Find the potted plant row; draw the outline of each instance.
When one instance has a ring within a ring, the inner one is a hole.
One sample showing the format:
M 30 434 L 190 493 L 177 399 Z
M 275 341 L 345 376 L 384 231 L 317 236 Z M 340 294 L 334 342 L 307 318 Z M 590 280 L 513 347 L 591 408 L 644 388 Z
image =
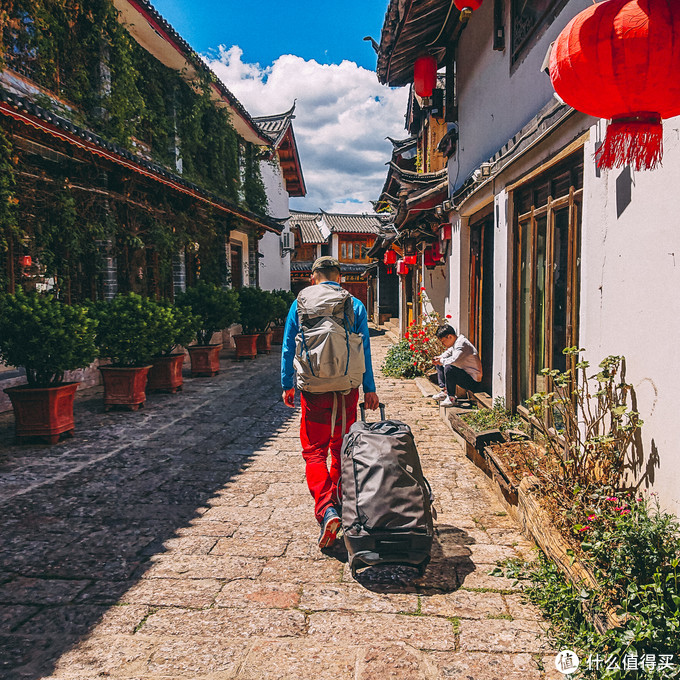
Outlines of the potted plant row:
M 296 299 L 295 295 L 292 291 L 282 290 L 275 290 L 272 292 L 283 304 L 276 307 L 272 328 L 273 335 L 272 338 L 272 344 L 279 345 L 283 343 L 284 328 L 287 314 L 292 304 Z
M 189 311 L 195 317 L 194 327 L 197 343 L 187 347 L 191 360 L 191 371 L 192 377 L 205 376 L 215 376 L 219 371 L 219 355 L 223 343 L 211 343 L 214 334 L 239 321 L 239 295 L 232 289 L 223 289 L 213 284 L 200 280 L 197 285 L 176 296 L 176 305 L 180 308 Z
M 65 371 L 87 367 L 96 357 L 95 334 L 96 320 L 92 319 L 84 307 L 67 305 L 50 296 L 24 292 L 20 289 L 14 294 L 0 295 L 0 360 L 8 365 L 25 369 L 27 384 L 4 389 L 11 401 L 15 416 L 15 432 L 18 439 L 38 436 L 47 438 L 50 443 L 57 443 L 61 434 L 73 435 L 74 427 L 73 404 L 78 382 L 64 381 Z
M 175 306 L 167 302 L 162 302 L 161 305 L 170 313 L 163 315 L 163 322 L 159 334 L 159 338 L 165 338 L 165 344 L 162 348 L 159 355 L 154 356 L 152 360 L 152 366 L 149 372 L 147 386 L 147 390 L 175 393 L 182 389 L 183 383 L 182 369 L 185 356 L 184 347 L 189 345 L 196 337 L 197 316 L 191 313 L 189 308 Z
M 110 359 L 111 363 L 100 367 L 104 388 L 104 402 L 106 411 L 115 406 L 123 406 L 135 411 L 145 404 L 146 396 L 146 385 L 153 358 L 161 354 L 172 343 L 173 323 L 171 310 L 166 306 L 132 292 L 118 295 L 109 302 L 100 302 L 92 305 L 92 312 L 98 322 L 96 339 L 101 356 Z

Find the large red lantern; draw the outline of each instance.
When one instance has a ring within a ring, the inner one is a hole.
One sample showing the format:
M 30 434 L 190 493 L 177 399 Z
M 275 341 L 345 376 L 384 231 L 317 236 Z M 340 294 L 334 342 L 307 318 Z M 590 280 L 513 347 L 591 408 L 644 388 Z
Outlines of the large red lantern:
M 420 97 L 427 98 L 432 97 L 433 90 L 436 86 L 437 72 L 438 63 L 434 56 L 421 56 L 415 61 L 414 68 L 414 87 L 416 94 Z
M 454 4 L 459 11 L 464 11 L 467 7 L 471 10 L 475 10 L 480 8 L 483 0 L 454 0 Z
M 405 255 L 403 259 L 406 265 L 413 266 L 417 265 L 417 255 Z
M 637 170 L 654 168 L 661 162 L 663 138 L 662 119 L 680 115 L 680 2 L 669 0 L 607 0 L 582 11 L 564 29 L 555 43 L 550 57 L 550 77 L 556 93 L 568 104 L 579 111 L 597 117 L 611 119 L 604 142 L 597 153 L 598 167 L 608 169 L 630 164 Z
M 384 256 L 383 261 L 385 265 L 392 265 L 396 263 L 398 258 L 397 254 L 394 250 L 390 249 L 385 252 Z

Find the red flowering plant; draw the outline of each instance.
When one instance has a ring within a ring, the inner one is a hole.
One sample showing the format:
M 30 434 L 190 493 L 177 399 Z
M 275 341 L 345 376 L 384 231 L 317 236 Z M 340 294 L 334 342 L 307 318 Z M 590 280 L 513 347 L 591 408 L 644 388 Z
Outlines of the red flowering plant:
M 439 316 L 435 311 L 424 315 L 418 322 L 412 321 L 405 332 L 403 340 L 389 349 L 382 370 L 384 374 L 390 376 L 411 378 L 427 374 L 434 369 L 433 358 L 444 351 L 444 347 L 436 336 L 437 327 L 442 323 Z

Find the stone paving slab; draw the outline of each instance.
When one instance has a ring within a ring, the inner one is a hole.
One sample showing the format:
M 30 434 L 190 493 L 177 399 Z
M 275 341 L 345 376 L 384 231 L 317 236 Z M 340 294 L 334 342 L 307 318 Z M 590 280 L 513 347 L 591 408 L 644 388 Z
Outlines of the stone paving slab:
M 299 447 L 299 413 L 281 404 L 277 352 L 246 364 L 222 360 L 222 373 L 210 379 L 186 379 L 184 391 L 176 395 L 150 395 L 142 411 L 104 413 L 99 388 L 79 393 L 76 402 L 76 437 L 51 447 L 39 444 L 12 445 L 11 416 L 0 415 L 0 677 L 9 680 L 94 680 L 102 676 L 130 680 L 250 680 L 401 679 L 548 680 L 555 677 L 540 614 L 522 600 L 520 584 L 489 574 L 497 559 L 532 555 L 532 546 L 501 506 L 483 474 L 467 459 L 436 409 L 413 382 L 382 378 L 378 369 L 390 341 L 375 336 L 373 345 L 379 396 L 388 406 L 388 416 L 405 420 L 412 426 L 426 475 L 433 485 L 439 511 L 431 563 L 421 579 L 404 569 L 369 569 L 353 580 L 341 549 L 322 554 L 317 547 L 318 532 Z

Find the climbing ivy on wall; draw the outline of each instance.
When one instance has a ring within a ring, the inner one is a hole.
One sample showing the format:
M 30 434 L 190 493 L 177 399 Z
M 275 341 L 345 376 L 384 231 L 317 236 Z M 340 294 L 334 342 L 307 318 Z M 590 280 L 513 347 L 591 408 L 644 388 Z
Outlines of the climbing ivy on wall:
M 246 206 L 255 213 L 265 213 L 268 207 L 265 188 L 260 171 L 260 155 L 257 148 L 251 143 L 246 144 L 244 178 L 243 185 Z
M 244 183 L 241 188 L 238 153 L 238 137 L 231 124 L 227 110 L 215 106 L 210 97 L 210 74 L 197 68 L 203 80 L 194 88 L 188 85 L 177 72 L 164 66 L 137 44 L 117 19 L 117 11 L 110 0 L 3 0 L 3 8 L 0 12 L 0 52 L 8 66 L 25 71 L 37 83 L 77 108 L 70 117 L 106 137 L 134 151 L 133 137 L 149 145 L 154 159 L 175 171 L 176 146 L 181 157 L 184 177 L 227 199 L 236 202 L 242 189 L 249 209 L 259 212 L 266 211 L 266 200 L 255 149 L 248 145 Z

